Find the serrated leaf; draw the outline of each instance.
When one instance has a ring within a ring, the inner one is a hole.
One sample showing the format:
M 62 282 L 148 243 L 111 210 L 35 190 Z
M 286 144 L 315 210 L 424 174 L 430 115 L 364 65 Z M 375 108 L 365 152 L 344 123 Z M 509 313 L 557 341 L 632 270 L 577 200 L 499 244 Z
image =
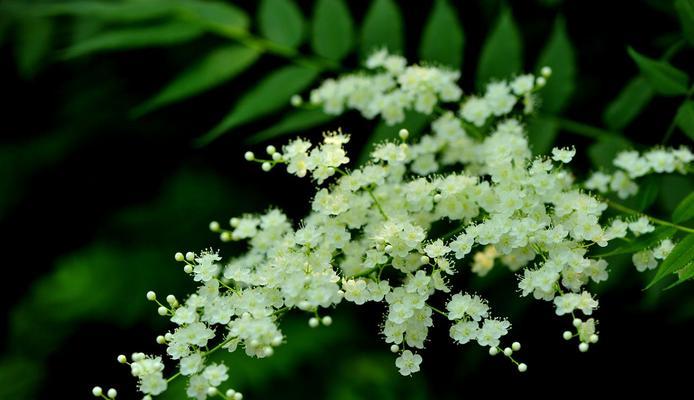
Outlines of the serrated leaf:
M 694 101 L 688 100 L 681 105 L 678 110 L 675 120 L 678 127 L 692 140 L 694 140 Z
M 235 38 L 239 35 L 247 31 L 249 24 L 249 19 L 245 12 L 236 6 L 226 2 L 212 1 L 179 1 L 175 3 L 178 5 L 177 10 L 178 18 L 187 23 L 192 23 L 205 30 L 224 36 Z
M 289 104 L 291 96 L 302 91 L 310 85 L 319 74 L 319 70 L 311 67 L 291 65 L 277 70 L 268 75 L 245 94 L 223 120 L 214 128 L 199 139 L 199 144 L 207 144 L 229 130 L 240 125 L 244 124 L 271 113 Z
M 403 49 L 404 36 L 402 16 L 396 3 L 392 0 L 375 0 L 370 7 L 363 21 L 361 35 L 361 51 L 363 56 L 366 56 L 375 50 L 385 47 L 392 53 L 401 53 Z
M 64 54 L 64 58 L 73 58 L 99 52 L 152 47 L 173 45 L 189 41 L 199 36 L 203 33 L 202 29 L 194 25 L 188 23 L 178 22 L 170 22 L 161 25 L 133 28 L 116 29 L 104 32 L 74 45 L 68 48 Z
M 528 126 L 528 140 L 534 155 L 539 155 L 546 154 L 552 147 L 556 138 L 559 128 L 558 124 L 555 119 L 538 116 L 538 117 L 532 119 Z
M 690 193 L 680 202 L 674 211 L 672 215 L 672 219 L 674 223 L 679 223 L 688 221 L 694 218 L 694 193 Z
M 354 43 L 354 30 L 352 18 L 348 8 L 343 0 L 318 0 L 315 6 L 312 24 L 312 38 L 311 42 L 313 50 L 319 55 L 332 60 L 338 61 L 344 58 L 350 51 Z
M 612 137 L 605 137 L 601 138 L 595 143 L 589 146 L 588 153 L 593 165 L 597 169 L 603 169 L 607 171 L 613 171 L 615 168 L 613 164 L 613 161 L 617 153 L 624 150 L 629 150 L 632 146 L 627 140 L 619 136 Z
M 23 78 L 28 79 L 32 78 L 38 71 L 47 56 L 50 49 L 53 30 L 53 24 L 51 20 L 46 18 L 26 17 L 18 20 L 17 33 L 17 42 L 15 47 L 17 67 L 20 74 Z
M 541 93 L 542 103 L 542 109 L 551 113 L 557 113 L 564 109 L 575 89 L 576 64 L 575 57 L 575 53 L 572 45 L 569 40 L 566 30 L 564 19 L 560 17 L 555 21 L 555 25 L 551 36 L 545 47 L 540 54 L 536 68 L 538 71 L 544 66 L 548 66 L 552 68 L 552 73 L 551 78 L 547 80 L 547 84 L 543 88 Z
M 384 121 L 380 121 L 369 137 L 358 158 L 356 165 L 363 165 L 369 160 L 370 154 L 374 149 L 377 144 L 388 140 L 397 139 L 399 130 L 404 128 L 408 130 L 411 136 L 417 135 L 426 125 L 429 119 L 426 115 L 411 111 L 407 111 L 403 122 L 392 126 L 387 125 Z
M 608 248 L 603 251 L 592 256 L 597 258 L 614 256 L 616 255 L 631 254 L 654 246 L 663 240 L 672 237 L 676 231 L 675 228 L 664 226 L 659 226 L 652 232 L 639 236 L 631 241 L 623 244 L 614 245 L 610 244 Z
M 514 21 L 510 10 L 505 9 L 500 16 L 490 34 L 483 45 L 477 72 L 476 82 L 479 89 L 494 79 L 503 79 L 515 74 L 521 72 L 523 64 L 522 57 L 522 39 L 519 31 Z
M 419 50 L 421 60 L 438 62 L 457 69 L 461 67 L 463 60 L 463 52 L 465 41 L 464 33 L 457 16 L 457 11 L 449 4 L 447 0 L 437 0 L 429 16 L 423 32 Z
M 258 12 L 258 17 L 260 32 L 267 38 L 277 43 L 291 48 L 295 48 L 301 43 L 304 36 L 304 19 L 302 13 L 292 0 L 263 0 L 260 4 Z
M 666 96 L 672 96 L 685 94 L 687 92 L 689 79 L 686 73 L 674 67 L 665 61 L 657 61 L 642 55 L 633 49 L 629 47 L 628 52 L 631 58 L 634 60 L 642 74 L 648 81 L 655 91 L 661 95 Z
M 280 121 L 271 127 L 255 134 L 247 139 L 247 143 L 255 144 L 290 133 L 298 133 L 305 130 L 325 123 L 335 118 L 335 115 L 327 114 L 320 109 L 298 109 L 290 112 Z
M 674 5 L 678 15 L 682 28 L 683 33 L 690 45 L 694 45 L 694 0 L 676 0 Z
M 619 131 L 625 128 L 648 104 L 651 100 L 654 94 L 652 87 L 644 77 L 639 75 L 630 81 L 622 90 L 615 99 L 609 103 L 603 115 L 603 120 L 610 129 Z
M 199 62 L 193 65 L 182 73 L 156 95 L 137 108 L 133 113 L 139 116 L 166 105 L 179 101 L 197 94 L 216 86 L 239 74 L 255 62 L 260 54 L 257 49 L 233 45 L 214 50 Z
M 685 267 L 690 263 L 694 261 L 694 234 L 689 234 L 678 243 L 677 243 L 669 255 L 663 261 L 656 272 L 655 276 L 647 286 L 646 289 L 651 287 L 656 283 L 668 276 L 675 273 Z

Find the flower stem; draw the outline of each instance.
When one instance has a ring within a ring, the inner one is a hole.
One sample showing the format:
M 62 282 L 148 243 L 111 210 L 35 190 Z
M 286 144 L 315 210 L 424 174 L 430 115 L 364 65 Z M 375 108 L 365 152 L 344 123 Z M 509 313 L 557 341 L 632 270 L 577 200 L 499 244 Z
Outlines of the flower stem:
M 387 220 L 389 219 L 387 215 L 384 211 L 381 205 L 373 193 L 373 192 L 369 187 L 365 188 L 367 192 L 370 196 L 374 202 L 378 209 L 381 215 Z
M 554 119 L 554 121 L 558 123 L 559 127 L 567 132 L 590 138 L 597 139 L 608 137 L 620 136 L 619 132 L 614 132 L 599 128 L 583 123 L 560 117 L 549 117 Z
M 337 63 L 325 58 L 313 56 L 307 56 L 300 53 L 294 49 L 269 40 L 255 36 L 246 31 L 225 31 L 223 36 L 234 40 L 247 47 L 256 49 L 260 51 L 272 54 L 289 60 L 298 65 L 338 71 L 342 67 Z
M 603 199 L 608 205 L 610 207 L 614 209 L 625 213 L 632 214 L 642 215 L 647 218 L 654 223 L 660 225 L 667 226 L 683 231 L 683 232 L 694 233 L 694 229 L 690 228 L 667 221 L 648 215 L 608 199 Z

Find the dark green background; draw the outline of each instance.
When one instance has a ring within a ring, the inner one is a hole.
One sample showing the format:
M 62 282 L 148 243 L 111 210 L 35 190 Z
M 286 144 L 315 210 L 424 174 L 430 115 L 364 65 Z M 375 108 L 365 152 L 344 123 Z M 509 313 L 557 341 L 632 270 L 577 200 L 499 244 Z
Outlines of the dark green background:
M 268 124 L 264 121 L 244 125 L 206 147 L 195 146 L 193 141 L 216 124 L 243 92 L 284 61 L 267 55 L 237 79 L 204 94 L 136 119 L 129 113 L 221 39 L 208 34 L 198 41 L 174 47 L 115 52 L 62 61 L 58 58 L 73 34 L 71 19 L 57 18 L 39 68 L 29 73 L 16 66 L 17 47 L 29 45 L 13 39 L 17 29 L 3 13 L 0 76 L 4 105 L 0 114 L 0 240 L 3 257 L 2 320 L 7 322 L 0 332 L 0 398 L 88 398 L 91 386 L 118 387 L 121 398 L 134 398 L 134 383 L 126 368 L 114 362 L 117 354 L 158 349 L 153 338 L 167 327 L 143 294 L 150 289 L 182 296 L 192 287 L 173 259 L 174 251 L 198 250 L 213 244 L 228 255 L 244 250 L 241 245 L 221 245 L 206 228 L 209 221 L 262 210 L 273 204 L 284 208 L 296 222 L 307 213 L 312 184 L 277 171 L 266 173 L 242 160 L 246 138 Z M 694 301 L 691 283 L 663 293 L 660 288 L 641 291 L 649 276 L 638 275 L 628 259 L 614 259 L 610 281 L 599 286 L 601 341 L 585 355 L 560 338 L 570 321 L 556 317 L 550 304 L 517 298 L 514 277 L 497 269 L 488 281 L 464 278 L 459 283 L 472 287 L 490 300 L 496 314 L 510 316 L 514 326 L 511 336 L 524 344 L 518 357 L 529 364 L 529 372 L 520 376 L 506 359 L 489 357 L 473 344 L 462 348 L 449 343 L 446 322 L 439 321 L 424 356 L 423 372 L 410 379 L 399 376 L 388 348 L 377 336 L 383 308 L 372 304 L 359 309 L 346 305 L 333 313 L 333 327 L 310 330 L 303 315 L 291 315 L 284 321 L 288 342 L 268 360 L 250 360 L 239 354 L 230 358 L 230 382 L 250 399 L 273 398 L 389 399 L 469 397 L 473 395 L 527 394 L 556 397 L 605 385 L 635 394 L 647 386 L 669 391 L 691 376 Z M 603 110 L 638 71 L 626 51 L 628 45 L 656 58 L 679 36 L 679 24 L 669 1 L 544 1 L 510 1 L 512 13 L 523 35 L 525 60 L 536 59 L 558 15 L 564 16 L 577 61 L 576 88 L 564 116 L 601 127 Z M 462 84 L 468 93 L 473 90 L 480 48 L 501 10 L 502 1 L 452 1 L 466 34 Z M 623 133 L 632 141 L 645 145 L 659 144 L 681 100 L 657 96 Z M 418 41 L 431 6 L 423 2 L 401 2 L 406 34 L 404 55 L 417 60 Z M 341 127 L 353 135 L 351 150 L 358 153 L 376 124 L 351 114 L 300 134 L 318 138 L 322 129 Z M 678 176 L 659 179 L 659 197 L 649 211 L 665 216 L 692 187 L 692 181 Z M 591 165 L 585 151 L 594 140 L 562 131 L 555 142 L 579 148 L 575 170 L 584 175 Z M 686 72 L 694 72 L 692 51 L 679 53 L 672 61 Z M 358 1 L 349 7 L 356 22 L 362 19 L 370 3 Z M 353 53 L 343 63 L 348 70 L 358 66 L 359 57 Z M 255 2 L 237 2 L 251 16 L 255 14 Z M 669 144 L 687 143 L 686 137 L 678 131 Z M 172 389 L 166 398 L 183 398 L 181 390 Z M 314 2 L 300 1 L 307 17 Z M 535 64 L 527 60 L 524 67 L 531 71 Z M 264 144 L 252 148 L 260 152 Z

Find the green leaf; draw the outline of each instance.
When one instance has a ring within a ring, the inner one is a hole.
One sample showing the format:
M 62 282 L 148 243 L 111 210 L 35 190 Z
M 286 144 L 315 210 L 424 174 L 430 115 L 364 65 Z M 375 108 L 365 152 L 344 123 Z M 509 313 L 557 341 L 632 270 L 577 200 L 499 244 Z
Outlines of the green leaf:
M 258 17 L 260 32 L 267 38 L 279 44 L 292 48 L 296 48 L 301 42 L 304 36 L 304 19 L 302 13 L 292 0 L 263 0 L 259 6 Z
M 98 34 L 91 38 L 78 43 L 68 48 L 65 52 L 64 58 L 72 58 L 82 56 L 93 53 L 99 52 L 172 45 L 189 41 L 199 36 L 204 32 L 198 27 L 189 23 L 175 22 L 171 22 L 160 25 L 134 28 L 117 29 Z
M 514 21 L 510 10 L 505 9 L 500 16 L 493 29 L 483 45 L 478 66 L 476 82 L 479 88 L 481 88 L 493 79 L 502 79 L 521 72 L 523 66 L 522 55 L 522 39 L 519 31 Z
M 0 398 L 9 399 L 26 399 L 37 398 L 37 392 L 39 392 L 41 387 L 41 381 L 45 373 L 43 363 L 28 358 L 12 356 L 5 356 L 0 361 Z
M 615 255 L 631 254 L 654 246 L 663 240 L 672 237 L 676 231 L 675 228 L 664 226 L 659 226 L 652 232 L 639 236 L 628 243 L 615 245 L 610 244 L 608 248 L 604 251 L 591 256 L 596 258 L 616 256 Z
M 457 12 L 455 8 L 451 7 L 447 0 L 437 0 L 430 14 L 422 35 L 422 40 L 420 46 L 419 53 L 422 60 L 438 62 L 457 69 L 461 67 L 463 60 L 463 53 L 465 40 L 464 33 L 457 16 Z
M 214 128 L 199 139 L 199 144 L 207 144 L 229 130 L 233 128 L 251 121 L 278 110 L 285 106 L 289 105 L 289 100 L 291 96 L 304 90 L 315 80 L 319 73 L 317 69 L 305 66 L 292 66 L 282 68 L 271 73 L 244 95 L 241 98 L 225 118 Z
M 312 48 L 319 55 L 332 60 L 338 61 L 345 57 L 351 49 L 354 43 L 354 31 L 352 18 L 348 8 L 343 0 L 318 0 L 315 6 L 312 27 Z
M 607 107 L 603 115 L 603 120 L 610 129 L 619 131 L 625 128 L 647 105 L 652 99 L 654 92 L 650 84 L 643 76 L 639 75 L 631 80 L 622 90 L 618 95 Z
M 296 109 L 287 114 L 283 119 L 271 127 L 255 134 L 248 138 L 247 142 L 251 144 L 255 144 L 290 133 L 299 133 L 296 131 L 303 131 L 312 127 L 323 124 L 335 118 L 335 115 L 326 114 L 320 109 Z
M 694 0 L 675 0 L 675 8 L 677 12 L 682 28 L 683 33 L 690 45 L 694 45 Z
M 552 68 L 552 74 L 545 87 L 544 86 L 541 93 L 542 101 L 542 109 L 551 113 L 557 113 L 564 109 L 570 98 L 575 88 L 576 68 L 575 53 L 572 45 L 569 40 L 566 30 L 564 19 L 560 17 L 555 21 L 554 29 L 548 42 L 539 57 L 536 69 L 538 71 L 544 66 L 548 66 Z
M 398 138 L 398 132 L 403 128 L 408 129 L 411 137 L 416 135 L 423 130 L 429 120 L 427 116 L 413 111 L 407 111 L 403 122 L 392 126 L 387 125 L 384 121 L 380 121 L 377 126 L 369 137 L 360 154 L 357 161 L 357 165 L 363 165 L 370 159 L 370 153 L 374 150 L 376 145 L 382 142 Z
M 260 54 L 256 49 L 235 45 L 231 45 L 214 50 L 201 60 L 182 73 L 151 99 L 135 109 L 134 114 L 138 116 L 144 114 L 161 107 L 187 98 L 214 87 L 239 74 L 255 62 Z
M 402 16 L 396 3 L 392 0 L 375 0 L 367 12 L 362 25 L 361 38 L 361 49 L 362 55 L 366 56 L 373 51 L 385 47 L 392 53 L 401 53 L 403 49 L 404 36 Z
M 694 140 L 694 101 L 688 100 L 681 105 L 678 110 L 675 120 L 678 127 L 692 140 Z
M 681 269 L 676 272 L 678 276 L 678 280 L 664 289 L 670 289 L 686 281 L 694 278 L 694 262 L 690 262 L 688 265 Z
M 633 197 L 629 199 L 627 205 L 630 206 L 638 211 L 644 211 L 654 203 L 658 196 L 660 188 L 660 178 L 654 175 L 650 175 L 643 178 L 639 185 L 638 193 Z
M 32 78 L 38 71 L 43 61 L 45 60 L 50 49 L 53 32 L 53 25 L 51 20 L 46 18 L 25 17 L 18 21 L 17 32 L 17 42 L 15 47 L 16 55 L 17 68 L 23 78 L 28 79 Z
M 235 38 L 247 31 L 249 24 L 249 19 L 245 12 L 241 9 L 229 3 L 214 1 L 186 1 L 180 0 L 175 4 L 178 4 L 177 13 L 181 20 L 190 24 L 191 22 L 208 31 L 227 37 Z
M 674 223 L 679 223 L 688 221 L 694 217 L 694 193 L 691 193 L 681 201 L 674 211 L 672 215 L 672 219 Z
M 555 119 L 538 116 L 530 121 L 528 128 L 528 140 L 534 155 L 538 155 L 547 154 L 553 145 L 559 130 L 558 124 Z
M 694 234 L 689 234 L 676 245 L 668 256 L 661 264 L 651 282 L 647 285 L 646 289 L 650 288 L 656 283 L 660 281 L 667 276 L 675 273 L 685 267 L 690 263 L 694 261 Z
M 674 67 L 665 61 L 659 61 L 651 59 L 642 55 L 630 47 L 628 50 L 630 56 L 636 63 L 641 72 L 651 85 L 656 92 L 664 96 L 669 96 L 682 95 L 687 92 L 689 79 L 686 73 Z
M 661 182 L 661 187 L 659 199 L 659 206 L 665 211 L 671 213 L 679 206 L 683 198 L 687 197 L 690 193 L 694 192 L 694 180 L 686 176 L 670 174 L 658 175 Z
M 595 143 L 589 146 L 588 153 L 594 167 L 598 169 L 603 169 L 609 172 L 615 169 L 613 161 L 618 152 L 631 149 L 631 144 L 625 139 L 619 136 L 615 136 L 613 137 L 602 137 Z
M 61 2 L 41 4 L 33 4 L 30 11 L 36 15 L 48 17 L 71 16 L 100 19 L 104 21 L 119 22 L 135 22 L 164 17 L 169 16 L 175 10 L 176 2 L 168 0 L 147 0 L 149 1 L 125 2 L 114 3 L 101 1 L 79 1 Z

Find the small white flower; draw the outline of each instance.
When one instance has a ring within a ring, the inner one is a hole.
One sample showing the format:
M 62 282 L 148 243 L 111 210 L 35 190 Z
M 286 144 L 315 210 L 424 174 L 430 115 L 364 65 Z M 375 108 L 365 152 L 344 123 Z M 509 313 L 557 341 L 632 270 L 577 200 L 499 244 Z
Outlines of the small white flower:
M 409 350 L 405 350 L 396 360 L 395 364 L 399 370 L 400 374 L 404 376 L 408 376 L 419 371 L 422 360 L 421 356 L 415 353 L 413 353 Z

